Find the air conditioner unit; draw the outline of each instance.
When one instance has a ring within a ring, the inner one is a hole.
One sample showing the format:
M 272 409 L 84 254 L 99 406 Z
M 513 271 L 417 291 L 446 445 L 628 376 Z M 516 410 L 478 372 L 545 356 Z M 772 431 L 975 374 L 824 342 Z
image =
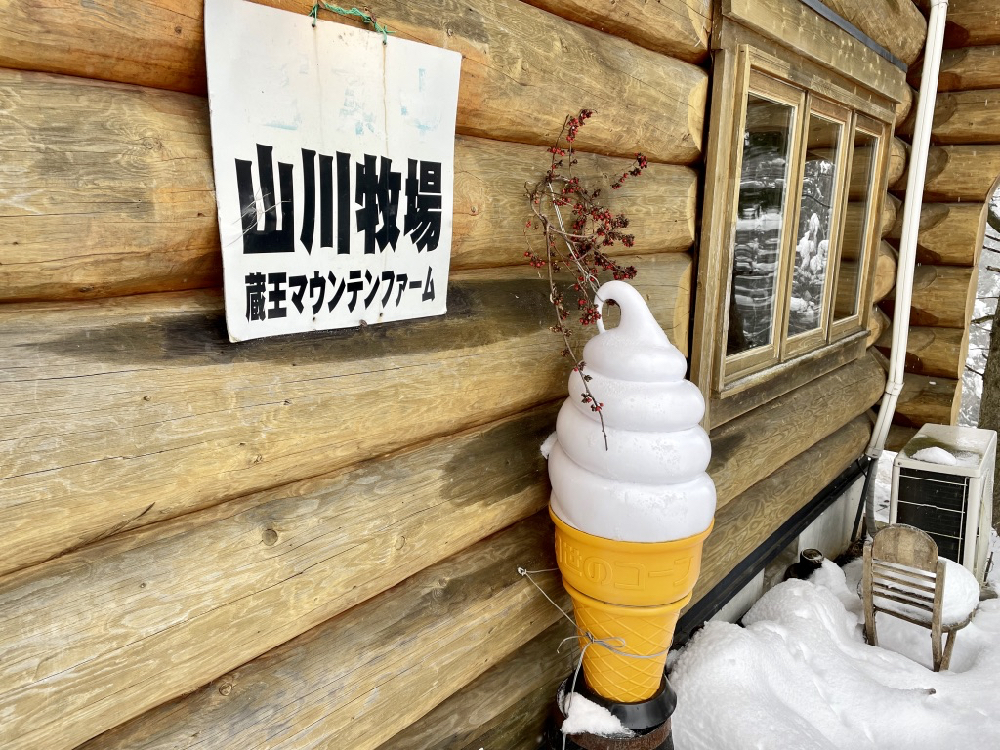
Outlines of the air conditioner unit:
M 891 489 L 890 523 L 910 524 L 927 532 L 937 542 L 939 555 L 963 565 L 983 582 L 985 578 L 992 520 L 992 500 L 997 432 L 964 427 L 927 424 L 899 451 L 894 462 Z

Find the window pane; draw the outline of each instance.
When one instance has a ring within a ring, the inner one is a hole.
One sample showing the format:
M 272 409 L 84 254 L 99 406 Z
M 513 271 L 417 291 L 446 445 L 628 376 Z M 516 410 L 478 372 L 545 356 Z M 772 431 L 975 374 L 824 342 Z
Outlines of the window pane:
M 794 111 L 791 105 L 774 102 L 752 93 L 748 96 L 734 246 L 727 349 L 729 355 L 771 345 L 783 218 L 786 202 L 787 169 Z
M 820 328 L 823 324 L 824 298 L 828 261 L 829 239 L 834 220 L 833 213 L 837 183 L 836 167 L 841 129 L 841 124 L 812 115 L 809 121 L 798 226 L 787 335 L 791 336 Z
M 871 188 L 878 146 L 878 137 L 861 131 L 855 131 L 849 189 L 848 218 L 845 224 L 840 266 L 835 297 L 834 321 L 850 317 L 858 313 L 860 269 L 864 268 L 865 233 L 871 200 Z

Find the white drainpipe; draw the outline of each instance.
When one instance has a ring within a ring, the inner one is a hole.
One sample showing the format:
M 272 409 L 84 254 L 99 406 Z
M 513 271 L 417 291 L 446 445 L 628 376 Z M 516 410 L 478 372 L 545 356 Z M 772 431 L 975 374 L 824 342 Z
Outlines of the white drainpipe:
M 948 0 L 931 0 L 931 6 L 906 191 L 897 269 L 892 345 L 887 384 L 873 432 L 865 453 L 872 461 L 868 473 L 865 496 L 866 517 L 869 533 L 874 533 L 874 483 L 872 475 L 883 450 L 902 385 L 908 333 L 916 248 L 935 104 Z

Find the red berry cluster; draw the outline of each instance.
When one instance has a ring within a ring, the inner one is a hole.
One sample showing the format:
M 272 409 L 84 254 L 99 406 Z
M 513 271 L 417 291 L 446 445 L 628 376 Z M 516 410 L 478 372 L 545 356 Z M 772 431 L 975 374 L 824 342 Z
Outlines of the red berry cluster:
M 601 317 L 599 306 L 592 301 L 605 273 L 615 279 L 626 280 L 636 277 L 635 266 L 623 266 L 614 260 L 612 249 L 617 245 L 629 249 L 635 247 L 635 236 L 626 232 L 630 222 L 624 214 L 615 214 L 600 202 L 602 188 L 587 188 L 572 170 L 578 164 L 573 145 L 581 128 L 595 113 L 584 108 L 576 116 L 568 116 L 554 145 L 549 148 L 550 164 L 542 179 L 526 188 L 531 215 L 525 224 L 525 236 L 528 246 L 524 255 L 531 268 L 547 268 L 550 282 L 550 298 L 556 313 L 557 323 L 550 329 L 564 338 L 563 354 L 572 357 L 581 373 L 585 364 L 573 354 L 570 338 L 573 332 L 567 321 L 569 314 L 565 305 L 565 294 L 572 294 L 576 302 L 579 323 L 584 326 L 595 324 Z M 647 167 L 647 158 L 638 152 L 631 167 L 609 185 L 617 190 L 628 178 L 640 176 Z M 581 396 L 599 416 L 603 405 L 589 391 L 590 375 L 583 375 L 585 391 Z M 536 249 L 528 230 L 540 231 L 545 252 Z M 554 275 L 561 270 L 568 270 L 573 275 L 564 283 Z

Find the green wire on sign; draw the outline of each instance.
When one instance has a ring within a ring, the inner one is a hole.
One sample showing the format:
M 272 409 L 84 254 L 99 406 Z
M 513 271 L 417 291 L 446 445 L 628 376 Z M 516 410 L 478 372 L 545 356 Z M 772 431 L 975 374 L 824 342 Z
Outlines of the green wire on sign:
M 322 9 L 331 12 L 350 17 L 352 16 L 360 18 L 364 23 L 372 25 L 375 31 L 383 34 L 383 44 L 387 44 L 388 34 L 394 33 L 386 25 L 378 23 L 371 14 L 363 12 L 354 7 L 349 10 L 337 6 L 331 5 L 321 0 L 316 0 L 310 14 L 313 20 L 313 26 L 315 27 L 319 10 Z

